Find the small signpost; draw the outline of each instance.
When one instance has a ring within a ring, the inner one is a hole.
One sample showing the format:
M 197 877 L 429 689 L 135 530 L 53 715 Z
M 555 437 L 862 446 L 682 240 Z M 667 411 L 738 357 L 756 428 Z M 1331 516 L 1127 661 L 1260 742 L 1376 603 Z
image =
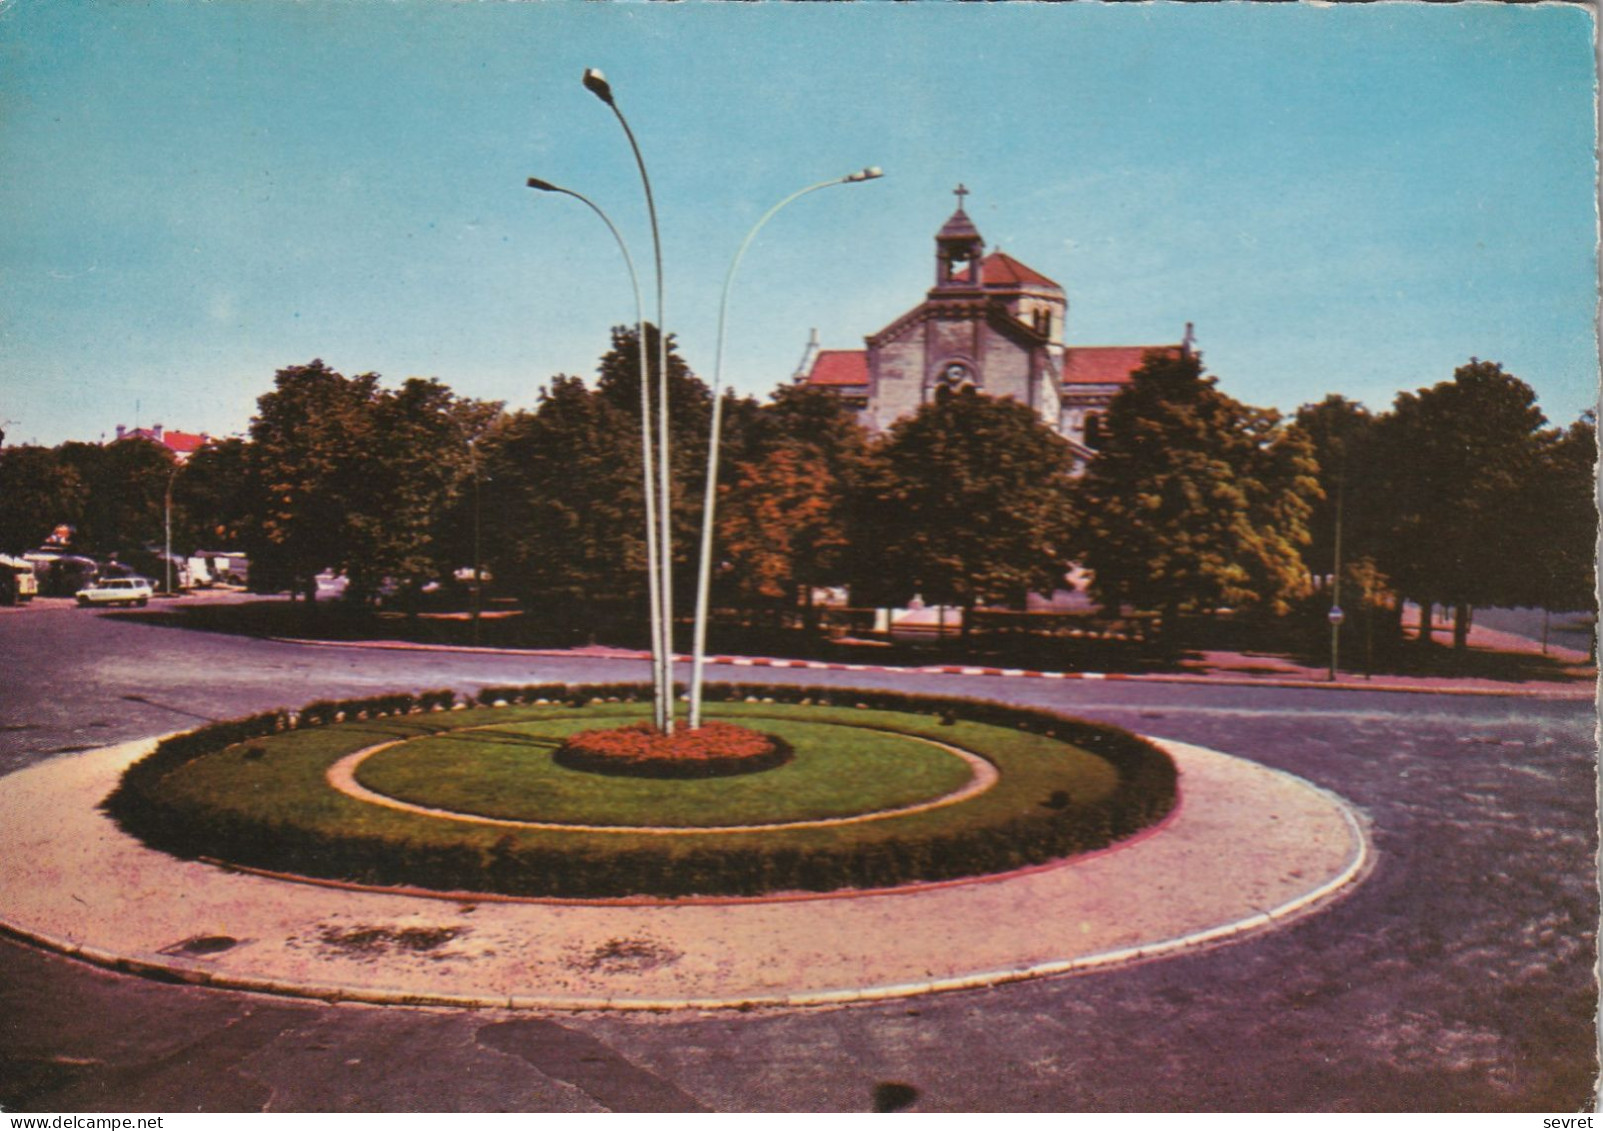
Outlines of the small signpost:
M 1345 618 L 1344 610 L 1337 604 L 1332 606 L 1328 614 L 1328 619 L 1332 629 L 1331 648 L 1331 659 L 1329 673 L 1329 682 L 1336 682 L 1339 654 L 1339 629 Z

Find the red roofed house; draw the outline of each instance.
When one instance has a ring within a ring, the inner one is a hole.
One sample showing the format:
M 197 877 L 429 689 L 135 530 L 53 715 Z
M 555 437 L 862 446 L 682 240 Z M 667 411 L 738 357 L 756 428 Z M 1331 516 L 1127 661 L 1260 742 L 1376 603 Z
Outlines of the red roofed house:
M 158 423 L 149 428 L 128 428 L 119 424 L 116 428 L 116 441 L 140 438 L 163 444 L 173 453 L 179 463 L 184 463 L 201 447 L 212 439 L 206 434 L 195 434 L 178 431 L 167 431 Z
M 1144 346 L 1065 346 L 1064 339 L 1068 303 L 1062 286 L 999 250 L 985 255 L 983 239 L 961 204 L 968 190 L 958 187 L 959 207 L 936 235 L 936 279 L 924 302 L 866 339 L 866 350 L 820 350 L 815 334 L 794 379 L 838 392 L 871 430 L 880 431 L 943 392 L 967 388 L 1023 402 L 1069 441 L 1083 462 L 1095 451 L 1101 414 L 1153 349 L 1176 355 L 1192 349 L 1191 327 L 1179 344 Z

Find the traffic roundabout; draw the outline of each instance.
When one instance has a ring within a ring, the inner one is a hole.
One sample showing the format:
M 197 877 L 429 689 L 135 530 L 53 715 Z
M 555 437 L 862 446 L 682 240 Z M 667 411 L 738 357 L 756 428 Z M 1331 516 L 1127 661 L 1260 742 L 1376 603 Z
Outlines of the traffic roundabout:
M 401 701 L 245 721 L 210 736 L 131 744 L 53 760 L 0 780 L 0 813 L 17 882 L 0 899 L 0 923 L 12 934 L 117 968 L 208 984 L 332 999 L 553 1009 L 712 1007 L 823 1004 L 977 986 L 1146 958 L 1268 927 L 1326 902 L 1364 874 L 1370 857 L 1361 821 L 1346 803 L 1292 776 L 1203 748 L 1158 742 L 1064 716 L 974 701 L 788 688 L 790 700 L 726 689 L 712 716 L 772 737 L 788 756 L 761 771 L 679 781 L 614 776 L 561 765 L 554 757 L 574 735 L 631 723 L 644 709 L 623 690 L 562 688 L 447 712 Z

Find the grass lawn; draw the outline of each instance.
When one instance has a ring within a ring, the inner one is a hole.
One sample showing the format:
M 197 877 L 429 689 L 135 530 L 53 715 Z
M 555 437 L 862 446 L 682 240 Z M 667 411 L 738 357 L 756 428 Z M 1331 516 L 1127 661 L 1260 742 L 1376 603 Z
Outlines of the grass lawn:
M 381 794 L 428 807 L 515 820 L 619 826 L 700 827 L 779 823 L 849 816 L 915 804 L 953 792 L 971 780 L 972 769 L 957 755 L 901 734 L 806 718 L 809 708 L 772 706 L 772 715 L 740 717 L 743 724 L 787 741 L 795 757 L 783 766 L 753 774 L 690 780 L 669 780 L 608 776 L 565 768 L 552 762 L 552 753 L 561 740 L 576 731 L 624 724 L 650 715 L 644 706 L 610 715 L 543 719 L 416 739 L 371 756 L 356 773 L 361 784 Z M 730 718 L 730 713 L 714 710 L 708 718 Z
M 308 875 L 443 890 L 570 896 L 732 894 L 877 886 L 1000 871 L 1103 846 L 1159 818 L 1173 803 L 1173 768 L 1162 754 L 1128 733 L 1053 715 L 976 702 L 968 719 L 964 700 L 910 698 L 907 706 L 725 701 L 709 705 L 709 715 L 773 733 L 793 745 L 793 761 L 770 770 L 732 777 L 684 780 L 626 778 L 557 768 L 550 756 L 564 734 L 641 717 L 645 705 L 596 701 L 583 707 L 561 703 L 403 715 L 286 730 L 191 756 L 111 798 L 110 808 L 125 827 L 165 851 Z M 847 824 L 670 835 L 646 831 L 519 828 L 428 816 L 364 802 L 332 788 L 325 775 L 334 762 L 361 749 L 402 738 L 402 745 L 372 756 L 358 774 L 369 789 L 431 807 L 551 823 L 686 828 L 793 822 L 899 808 L 955 791 L 973 776 L 965 761 L 916 738 L 949 744 L 992 762 L 999 774 L 994 786 L 954 804 Z

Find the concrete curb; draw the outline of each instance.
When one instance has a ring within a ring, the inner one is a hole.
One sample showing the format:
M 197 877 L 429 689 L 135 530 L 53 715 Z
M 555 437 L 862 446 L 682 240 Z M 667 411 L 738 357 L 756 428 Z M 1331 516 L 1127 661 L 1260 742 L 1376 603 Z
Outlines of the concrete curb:
M 1335 691 L 1351 691 L 1579 701 L 1597 698 L 1596 686 L 1565 688 L 1436 686 L 1347 680 L 1320 680 L 1164 673 L 1118 673 L 1070 672 L 957 665 L 933 665 L 914 667 L 720 655 L 705 657 L 707 665 L 749 668 L 884 673 L 906 675 L 946 675 L 1057 680 L 1132 682 Z M 650 661 L 650 653 L 623 651 L 601 654 L 552 649 L 518 649 L 429 644 L 399 641 L 338 641 L 274 636 L 265 639 L 298 646 L 474 655 L 518 656 L 586 660 Z M 675 654 L 673 663 L 691 663 L 692 656 Z

